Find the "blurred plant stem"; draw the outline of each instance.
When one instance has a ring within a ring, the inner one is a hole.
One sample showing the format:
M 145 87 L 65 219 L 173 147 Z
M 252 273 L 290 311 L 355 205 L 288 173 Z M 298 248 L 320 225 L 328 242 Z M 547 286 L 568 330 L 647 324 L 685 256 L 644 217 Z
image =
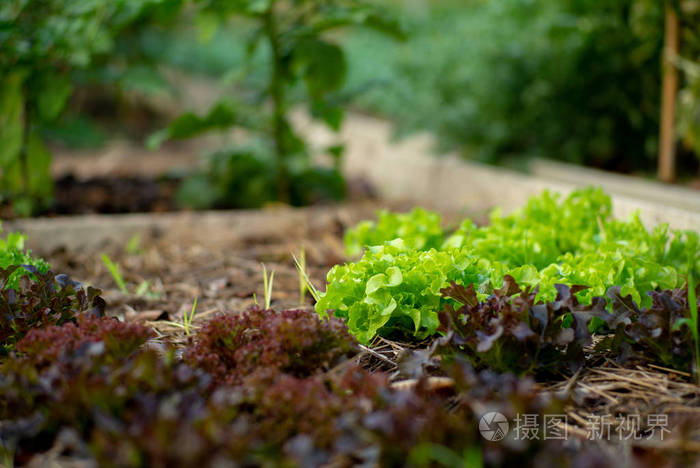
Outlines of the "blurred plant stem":
M 287 152 L 285 141 L 285 128 L 288 124 L 286 120 L 287 109 L 286 92 L 284 85 L 284 80 L 281 47 L 277 27 L 274 7 L 276 2 L 272 0 L 264 15 L 264 32 L 270 45 L 272 57 L 272 69 L 269 86 L 269 91 L 272 99 L 273 111 L 272 122 L 275 147 L 275 164 L 277 187 L 277 195 L 280 202 L 289 203 L 289 181 L 284 159 Z

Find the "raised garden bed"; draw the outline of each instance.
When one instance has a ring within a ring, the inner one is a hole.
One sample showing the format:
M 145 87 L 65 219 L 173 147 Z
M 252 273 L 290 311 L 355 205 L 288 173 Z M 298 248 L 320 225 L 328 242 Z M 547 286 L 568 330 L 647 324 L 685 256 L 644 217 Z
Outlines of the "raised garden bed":
M 87 306 L 70 306 L 65 319 L 38 322 L 3 364 L 2 438 L 6 463 L 70 463 L 173 466 L 226 461 L 249 465 L 272 464 L 349 466 L 366 462 L 390 466 L 566 465 L 604 466 L 696 463 L 700 452 L 700 390 L 693 378 L 692 340 L 687 332 L 669 356 L 632 342 L 630 347 L 610 345 L 615 327 L 586 339 L 592 313 L 603 318 L 607 312 L 576 302 L 573 289 L 561 289 L 549 300 L 549 317 L 575 316 L 571 337 L 561 336 L 562 325 L 552 321 L 534 331 L 553 340 L 517 342 L 527 332 L 504 319 L 474 330 L 460 321 L 462 314 L 497 318 L 537 311 L 535 296 L 506 283 L 502 289 L 445 289 L 442 293 L 455 314 L 441 316 L 440 334 L 370 336 L 358 334 L 359 343 L 347 333 L 344 320 L 318 321 L 311 292 L 300 293 L 303 284 L 324 288 L 327 271 L 362 251 L 362 245 L 379 243 L 398 234 L 417 251 L 443 243 L 441 222 L 429 213 L 417 212 L 409 218 L 382 218 L 379 228 L 367 223 L 343 240 L 347 229 L 372 216 L 376 203 L 340 207 L 220 213 L 183 213 L 16 221 L 2 225 L 27 231 L 32 252 L 49 260 L 54 270 L 100 288 L 106 307 L 93 298 Z M 524 356 L 538 343 L 537 360 L 561 352 L 560 358 L 514 365 L 485 345 L 501 325 L 515 353 Z M 666 311 L 673 300 L 675 315 L 688 313 L 683 292 L 658 297 L 648 308 Z M 492 411 L 502 414 L 511 427 L 500 441 L 501 419 L 481 420 Z M 303 249 L 307 282 L 301 280 L 291 255 L 300 258 Z M 636 308 L 622 295 L 612 297 L 613 308 Z M 640 312 L 614 315 L 646 324 Z M 263 272 L 274 273 L 270 294 L 266 293 Z M 72 317 L 91 314 L 118 318 L 79 318 L 75 328 Z M 385 286 L 391 287 L 393 270 L 387 270 Z M 458 226 L 454 214 L 442 226 Z M 521 376 L 496 374 L 510 369 Z M 109 263 L 117 266 L 119 273 L 110 272 Z

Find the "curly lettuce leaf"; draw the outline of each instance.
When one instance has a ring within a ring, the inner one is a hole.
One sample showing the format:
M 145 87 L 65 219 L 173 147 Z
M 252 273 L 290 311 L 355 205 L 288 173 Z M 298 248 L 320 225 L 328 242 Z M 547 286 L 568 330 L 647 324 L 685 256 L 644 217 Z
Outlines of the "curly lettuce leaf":
M 409 213 L 393 213 L 386 211 L 378 211 L 378 221 L 362 221 L 355 227 L 347 231 L 344 239 L 347 255 L 353 257 L 362 253 L 363 249 L 370 246 L 381 245 L 388 241 L 401 238 L 408 247 L 418 250 L 428 250 L 432 248 L 438 248 L 443 241 L 444 234 L 441 225 L 441 218 L 439 214 L 427 211 L 421 208 L 417 208 Z
M 49 270 L 49 264 L 42 259 L 31 257 L 31 251 L 24 249 L 24 244 L 26 236 L 18 232 L 13 232 L 8 234 L 6 238 L 0 238 L 0 269 L 5 269 L 11 266 L 30 265 L 36 267 L 42 274 Z M 16 288 L 18 280 L 21 276 L 30 275 L 29 271 L 22 268 L 17 268 L 12 274 L 5 285 L 5 288 Z M 0 234 L 2 230 L 0 226 Z
M 378 333 L 385 335 L 397 334 L 422 339 L 435 333 L 439 325 L 438 312 L 444 302 L 439 291 L 453 281 L 459 284 L 481 283 L 487 279 L 486 271 L 481 269 L 476 260 L 461 250 L 443 251 L 434 250 L 422 251 L 409 248 L 400 238 L 380 246 L 375 246 L 367 250 L 359 261 L 333 267 L 328 274 L 328 287 L 316 305 L 316 311 L 322 316 L 326 316 L 328 311 L 333 311 L 335 316 L 345 319 L 351 332 L 363 343 L 367 343 Z

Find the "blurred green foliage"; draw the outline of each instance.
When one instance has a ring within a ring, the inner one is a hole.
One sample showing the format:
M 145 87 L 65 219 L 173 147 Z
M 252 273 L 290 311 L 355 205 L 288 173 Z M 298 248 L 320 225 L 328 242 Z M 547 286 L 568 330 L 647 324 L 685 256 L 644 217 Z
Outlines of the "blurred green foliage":
M 47 203 L 52 193 L 52 183 L 49 172 L 51 156 L 43 141 L 42 130 L 60 117 L 70 97 L 81 83 L 76 72 L 106 75 L 110 74 L 123 85 L 131 83 L 142 87 L 148 83 L 146 68 L 134 66 L 125 51 L 134 49 L 120 44 L 133 36 L 135 31 L 153 21 L 162 21 L 180 8 L 182 0 L 73 0 L 69 2 L 61 0 L 6 0 L 0 4 L 0 201 L 6 198 L 13 200 L 17 214 L 29 214 Z M 114 72 L 118 67 L 122 73 Z
M 324 165 L 312 158 L 314 152 L 292 126 L 289 115 L 292 108 L 300 104 L 307 107 L 311 116 L 325 123 L 333 131 L 339 130 L 347 97 L 341 93 L 348 67 L 343 50 L 334 39 L 333 33 L 340 28 L 364 27 L 397 37 L 402 35 L 399 25 L 379 9 L 361 0 L 246 0 L 239 1 L 199 0 L 196 19 L 201 39 L 208 40 L 214 38 L 218 29 L 223 26 L 238 27 L 237 42 L 231 45 L 231 59 L 242 59 L 225 74 L 225 82 L 234 89 L 203 115 L 187 112 L 150 138 L 149 145 L 155 147 L 165 140 L 188 138 L 213 130 L 242 129 L 244 134 L 234 146 L 211 154 L 203 170 L 186 180 L 179 194 L 180 203 L 196 208 L 215 207 L 257 207 L 275 200 L 301 206 L 320 200 L 339 200 L 345 195 L 345 184 L 340 171 L 341 145 L 333 145 L 322 150 L 330 162 Z M 245 51 L 241 55 L 241 42 Z
M 682 85 L 678 98 L 678 130 L 685 148 L 693 152 L 700 158 L 700 0 L 678 2 L 676 5 L 681 23 L 679 57 L 674 61 L 681 72 Z
M 656 164 L 664 17 L 664 2 L 656 0 L 614 0 L 599 2 L 592 0 L 487 0 L 466 2 L 442 1 L 402 2 L 401 8 L 407 17 L 409 41 L 396 45 L 369 33 L 349 35 L 347 43 L 351 86 L 372 80 L 379 84 L 360 99 L 360 105 L 398 120 L 403 132 L 428 129 L 436 133 L 441 149 L 460 149 L 465 156 L 488 162 L 504 162 L 525 156 L 547 157 L 627 172 L 653 170 Z M 700 94 L 689 90 L 697 87 L 697 66 L 688 65 L 679 99 L 683 103 L 679 129 L 685 129 L 687 143 L 697 145 Z M 682 12 L 682 57 L 698 62 L 700 21 L 688 12 Z M 696 2 L 684 1 L 684 8 L 699 8 Z
M 117 113 L 136 113 L 124 96 L 156 97 L 179 92 L 159 73 L 165 68 L 216 77 L 227 96 L 206 115 L 184 114 L 150 141 L 155 145 L 166 139 L 187 138 L 209 130 L 243 129 L 243 142 L 210 155 L 203 169 L 186 181 L 179 195 L 181 203 L 194 207 L 259 206 L 276 198 L 296 205 L 343 197 L 344 183 L 338 169 L 343 147 L 311 148 L 290 126 L 288 111 L 302 103 L 312 115 L 337 131 L 348 103 L 397 120 L 401 131 L 431 130 L 443 149 L 458 149 L 467 157 L 494 163 L 510 163 L 541 156 L 626 172 L 652 172 L 656 164 L 665 1 L 651 0 L 433 0 L 231 0 L 6 0 L 0 4 L 0 201 L 11 199 L 18 214 L 34 213 L 51 200 L 50 155 L 45 139 L 58 139 L 74 147 L 102 143 L 114 128 L 106 129 L 85 106 L 104 111 L 105 99 L 116 101 Z M 679 170 L 695 169 L 700 148 L 700 0 L 669 0 L 681 18 L 681 51 L 672 61 L 680 69 L 681 87 L 678 97 Z M 148 114 L 138 117 L 152 127 L 160 123 Z M 408 31 L 408 41 L 392 40 Z M 325 152 L 325 161 L 312 156 Z

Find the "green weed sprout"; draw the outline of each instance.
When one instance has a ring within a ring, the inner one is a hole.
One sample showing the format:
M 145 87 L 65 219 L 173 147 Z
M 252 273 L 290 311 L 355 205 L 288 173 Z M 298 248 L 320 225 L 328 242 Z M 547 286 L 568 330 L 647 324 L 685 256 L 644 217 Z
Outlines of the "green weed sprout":
M 120 271 L 119 265 L 115 262 L 111 260 L 107 254 L 101 253 L 101 259 L 121 292 L 125 294 L 129 294 L 129 292 L 125 281 Z M 151 291 L 151 282 L 147 280 L 142 280 L 136 287 L 134 291 L 134 295 L 148 299 L 159 299 L 162 294 Z
M 193 319 L 196 312 L 197 302 L 197 298 L 195 298 L 191 311 L 189 315 L 187 313 L 183 314 L 183 323 L 185 331 L 187 335 L 190 335 L 190 330 Z
M 102 253 L 101 258 L 104 264 L 108 270 L 113 279 L 122 293 L 128 294 L 128 290 L 124 279 L 120 271 L 119 267 L 116 263 L 112 261 L 106 253 Z
M 127 243 L 125 248 L 127 253 L 131 255 L 139 255 L 143 252 L 140 233 L 136 233 L 129 239 Z
M 191 335 L 192 325 L 193 319 L 195 315 L 196 311 L 197 303 L 197 298 L 195 298 L 191 310 L 189 314 L 185 311 L 183 314 L 183 319 L 182 323 L 171 321 L 167 321 L 163 323 L 175 326 L 184 330 L 187 336 Z
M 299 276 L 300 282 L 300 291 L 301 295 L 300 300 L 300 304 L 303 305 L 303 299 L 307 289 L 317 303 L 320 297 L 320 293 L 317 289 L 311 282 L 306 271 L 305 253 L 303 249 L 301 255 L 301 260 L 298 259 L 292 254 Z
M 270 308 L 274 277 L 274 271 L 272 271 L 268 278 L 267 270 L 264 264 L 261 264 L 263 271 L 263 278 L 265 305 L 265 310 Z
M 143 280 L 135 289 L 135 293 L 137 296 L 152 300 L 153 299 L 159 299 L 163 296 L 161 293 L 152 291 L 152 286 L 151 281 L 147 280 Z
M 294 257 L 295 265 L 299 273 L 299 305 L 302 306 L 304 305 L 307 289 L 307 282 L 301 272 L 306 270 L 306 260 L 305 249 L 301 248 L 300 258 L 298 261 Z

